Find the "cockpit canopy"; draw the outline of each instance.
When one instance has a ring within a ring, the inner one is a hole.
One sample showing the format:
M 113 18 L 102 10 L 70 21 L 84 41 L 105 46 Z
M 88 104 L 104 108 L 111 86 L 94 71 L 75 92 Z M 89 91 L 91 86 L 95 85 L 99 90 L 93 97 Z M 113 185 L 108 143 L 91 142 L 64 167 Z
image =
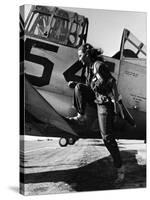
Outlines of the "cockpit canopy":
M 83 16 L 79 15 L 75 13 L 58 8 L 54 7 L 35 6 L 30 13 L 30 16 L 28 16 L 25 29 L 26 33 L 52 42 L 72 47 L 77 48 L 85 42 L 86 42 L 88 27 L 88 19 Z
M 137 58 L 146 59 L 146 46 L 133 35 L 129 30 L 125 29 L 124 29 L 122 37 L 121 47 L 120 49 L 121 53 L 121 57 L 132 57 Z

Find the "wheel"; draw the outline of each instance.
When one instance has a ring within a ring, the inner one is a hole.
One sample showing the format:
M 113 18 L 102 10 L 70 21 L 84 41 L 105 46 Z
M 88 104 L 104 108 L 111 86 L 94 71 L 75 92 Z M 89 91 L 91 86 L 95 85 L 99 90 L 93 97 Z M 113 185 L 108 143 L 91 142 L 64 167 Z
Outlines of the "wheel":
M 68 144 L 68 139 L 66 138 L 60 138 L 59 143 L 60 146 L 63 147 L 67 146 Z
M 74 138 L 69 138 L 68 141 L 69 145 L 73 145 L 76 141 L 76 139 Z

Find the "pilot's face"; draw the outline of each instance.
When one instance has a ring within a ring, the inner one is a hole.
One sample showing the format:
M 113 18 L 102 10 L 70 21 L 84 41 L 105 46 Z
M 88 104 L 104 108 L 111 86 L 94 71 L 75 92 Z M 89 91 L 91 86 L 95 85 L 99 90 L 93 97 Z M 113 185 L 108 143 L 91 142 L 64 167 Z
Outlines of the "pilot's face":
M 84 54 L 82 50 L 80 50 L 79 49 L 78 54 L 79 61 L 82 61 L 84 56 Z
M 89 55 L 82 52 L 84 51 L 80 50 L 78 51 L 78 55 L 79 61 L 80 61 L 84 64 L 89 64 L 91 60 L 90 59 Z

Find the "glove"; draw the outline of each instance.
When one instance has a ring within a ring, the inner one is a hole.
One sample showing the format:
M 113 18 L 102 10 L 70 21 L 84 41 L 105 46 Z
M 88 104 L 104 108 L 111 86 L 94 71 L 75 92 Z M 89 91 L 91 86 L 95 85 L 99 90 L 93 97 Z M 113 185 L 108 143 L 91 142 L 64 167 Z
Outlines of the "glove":
M 69 88 L 76 88 L 74 87 L 78 84 L 76 83 L 78 82 L 70 81 L 68 83 Z

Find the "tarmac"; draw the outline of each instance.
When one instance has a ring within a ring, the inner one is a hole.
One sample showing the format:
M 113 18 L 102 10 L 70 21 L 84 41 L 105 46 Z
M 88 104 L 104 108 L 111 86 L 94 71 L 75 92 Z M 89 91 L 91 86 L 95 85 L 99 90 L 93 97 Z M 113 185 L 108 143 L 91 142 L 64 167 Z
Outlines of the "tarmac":
M 20 155 L 20 170 L 21 192 L 27 195 L 55 194 L 59 193 L 78 192 L 90 191 L 107 190 L 121 189 L 142 188 L 146 188 L 146 145 L 143 140 L 125 140 L 121 139 L 117 140 L 125 168 L 125 179 L 118 185 L 114 184 L 116 177 L 116 170 L 113 165 L 111 156 L 104 145 L 102 139 L 79 139 L 74 145 L 70 145 L 66 147 L 59 147 L 59 138 L 53 138 L 30 136 L 21 136 L 20 139 L 21 144 Z

